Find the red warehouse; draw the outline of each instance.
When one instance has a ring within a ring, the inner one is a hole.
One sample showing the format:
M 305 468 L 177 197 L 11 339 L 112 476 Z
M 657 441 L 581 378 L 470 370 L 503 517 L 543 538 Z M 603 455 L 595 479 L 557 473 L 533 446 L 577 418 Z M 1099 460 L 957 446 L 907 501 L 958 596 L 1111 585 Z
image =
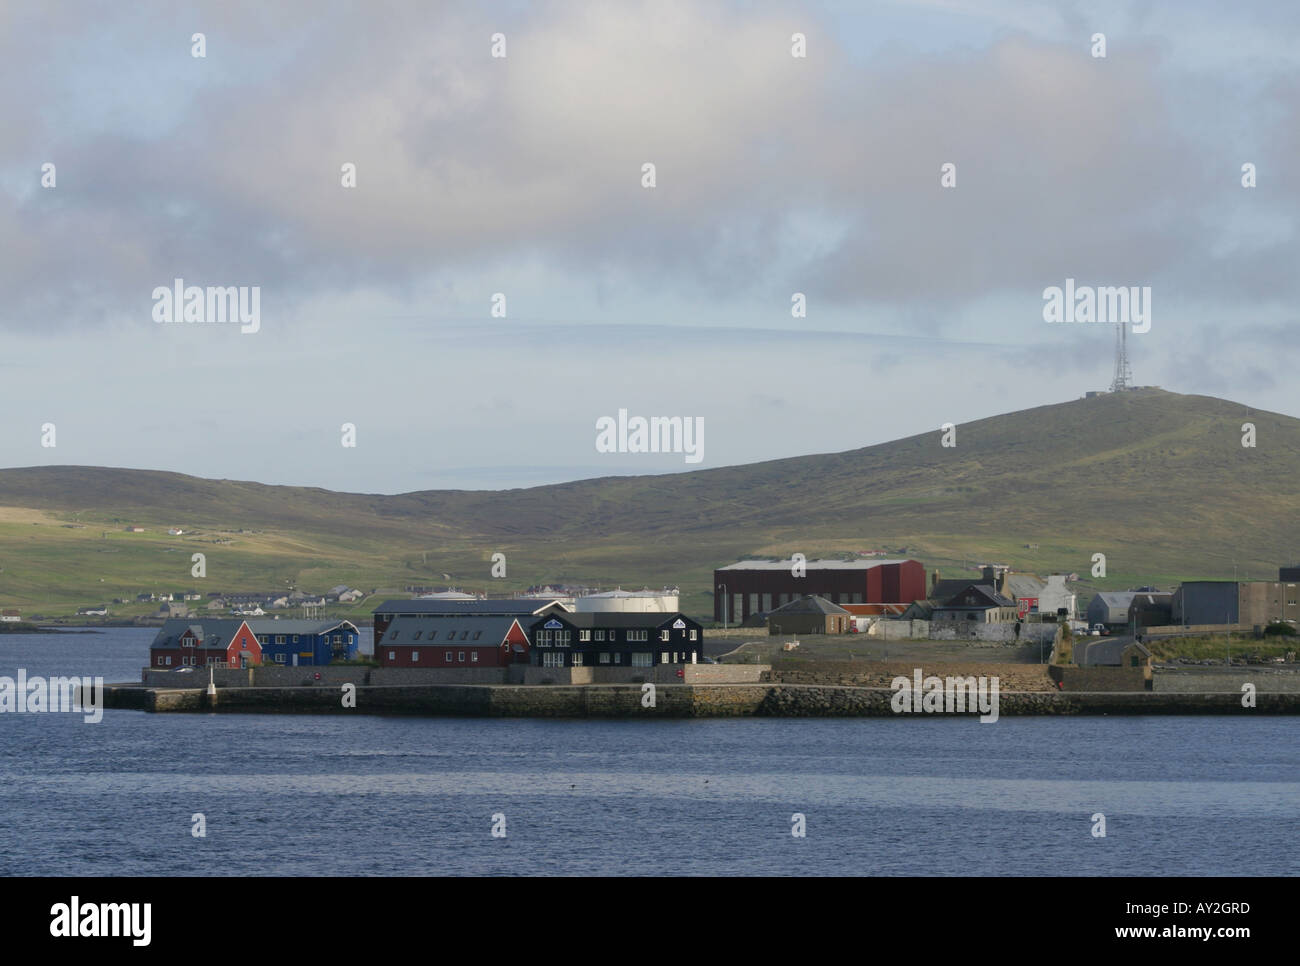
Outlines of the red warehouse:
M 867 559 L 850 561 L 832 560 L 787 561 L 742 560 L 714 571 L 714 619 L 720 622 L 739 623 L 757 614 L 765 614 L 792 601 L 810 595 L 822 597 L 836 604 L 907 604 L 926 597 L 926 574 L 924 566 L 916 560 Z

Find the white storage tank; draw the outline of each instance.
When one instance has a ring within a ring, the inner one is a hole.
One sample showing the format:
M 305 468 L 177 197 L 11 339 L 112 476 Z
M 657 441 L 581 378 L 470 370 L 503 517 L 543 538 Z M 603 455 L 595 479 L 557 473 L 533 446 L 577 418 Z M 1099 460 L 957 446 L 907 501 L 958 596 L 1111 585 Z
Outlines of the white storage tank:
M 577 598 L 574 609 L 579 613 L 610 612 L 625 613 L 677 613 L 679 609 L 679 592 L 676 588 L 657 591 L 646 589 L 635 591 L 616 590 L 588 595 Z

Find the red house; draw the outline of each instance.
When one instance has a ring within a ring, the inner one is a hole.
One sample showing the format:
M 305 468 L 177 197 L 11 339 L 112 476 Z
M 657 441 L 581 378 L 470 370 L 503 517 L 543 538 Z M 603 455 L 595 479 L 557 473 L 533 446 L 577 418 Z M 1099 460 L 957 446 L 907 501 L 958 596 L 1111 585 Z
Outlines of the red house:
M 394 618 L 385 627 L 382 638 L 376 641 L 375 658 L 382 667 L 460 668 L 467 667 L 502 667 L 514 663 L 527 664 L 529 659 L 529 639 L 515 617 L 424 616 Z
M 234 619 L 187 620 L 179 619 L 166 621 L 150 648 L 150 665 L 155 668 L 162 667 L 204 666 L 210 663 L 221 663 L 233 667 L 252 667 L 262 664 L 262 650 L 256 636 L 245 621 Z

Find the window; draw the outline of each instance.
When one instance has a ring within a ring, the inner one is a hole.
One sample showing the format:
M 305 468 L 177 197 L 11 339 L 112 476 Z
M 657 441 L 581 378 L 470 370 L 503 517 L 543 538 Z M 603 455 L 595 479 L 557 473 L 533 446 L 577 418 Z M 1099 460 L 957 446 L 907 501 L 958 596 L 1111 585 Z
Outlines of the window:
M 388 661 L 395 661 L 395 652 L 391 650 L 388 653 Z
M 162 656 L 158 656 L 157 661 L 158 666 L 163 666 L 164 662 L 164 657 Z
M 604 641 L 605 637 L 605 630 L 596 630 L 594 633 L 594 640 L 598 642 Z M 611 641 L 612 639 L 612 633 L 611 635 Z
M 564 667 L 564 655 L 561 653 L 547 652 L 542 655 L 542 667 Z
M 583 654 L 580 652 L 575 652 L 573 655 L 572 665 L 576 667 L 583 666 L 584 663 L 583 658 Z
M 613 654 L 613 663 L 617 665 L 621 663 L 621 654 L 617 652 Z
M 413 633 L 413 641 L 419 641 L 421 637 L 422 632 L 418 630 Z
M 579 630 L 579 642 L 587 642 L 591 640 L 591 631 L 587 630 Z
M 270 643 L 270 635 L 259 635 L 259 642 L 264 645 Z
M 669 656 L 668 652 L 661 652 L 660 661 L 661 664 L 665 664 L 669 663 Z
M 292 641 L 295 645 L 299 643 L 299 635 L 293 635 L 292 637 Z
M 335 646 L 341 644 L 341 635 L 335 634 L 337 635 L 333 635 L 332 642 Z
M 670 632 L 667 628 L 660 631 L 660 640 L 665 642 L 670 639 Z
M 241 650 L 247 650 L 248 646 L 248 642 L 247 639 L 241 639 Z
M 653 655 L 649 652 L 634 652 L 631 656 L 631 665 L 635 667 L 648 667 L 653 665 Z
M 691 640 L 695 640 L 695 632 L 693 629 L 691 632 Z
M 449 664 L 452 660 L 452 652 L 449 650 L 445 650 L 445 661 Z
M 461 633 L 460 640 L 463 641 L 467 639 L 469 632 L 467 631 L 462 631 Z
M 476 640 L 480 639 L 482 631 L 475 631 L 471 639 Z
M 172 663 L 171 656 L 167 656 L 166 659 L 166 663 L 169 667 Z
M 601 652 L 599 656 L 599 664 L 611 664 L 611 659 L 610 661 L 611 656 L 609 652 Z
M 471 654 L 471 663 L 478 663 L 478 652 L 474 650 Z
M 419 659 L 419 650 L 412 650 L 412 663 L 418 663 Z
M 465 661 L 465 651 L 459 651 L 458 654 L 457 661 L 461 663 Z
M 550 641 L 550 632 L 543 630 L 537 632 L 537 643 L 540 645 L 547 645 Z
M 286 655 L 281 653 L 275 655 L 274 658 L 275 662 L 281 664 L 286 664 Z
M 437 632 L 436 630 L 430 630 L 428 633 L 427 639 L 432 642 L 436 638 Z
M 277 635 L 275 642 L 277 644 L 282 644 L 286 643 L 285 635 Z
M 392 640 L 396 640 L 398 635 L 398 630 L 394 630 L 390 632 L 389 639 Z

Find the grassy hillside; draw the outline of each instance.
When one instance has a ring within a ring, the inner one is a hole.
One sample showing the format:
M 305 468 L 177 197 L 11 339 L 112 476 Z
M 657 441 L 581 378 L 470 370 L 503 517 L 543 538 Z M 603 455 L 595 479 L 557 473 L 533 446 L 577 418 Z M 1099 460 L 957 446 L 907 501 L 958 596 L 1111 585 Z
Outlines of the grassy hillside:
M 958 426 L 955 448 L 941 447 L 939 431 L 853 451 L 651 477 L 615 477 L 507 491 L 432 491 L 387 496 L 199 479 L 171 473 L 85 467 L 48 467 L 0 470 L 0 604 L 53 613 L 149 589 L 254 590 L 292 585 L 318 590 L 339 583 L 396 590 L 408 584 L 456 583 L 471 588 L 511 589 L 549 580 L 632 585 L 680 584 L 688 611 L 710 612 L 711 568 L 753 554 L 828 554 L 878 547 L 900 549 L 953 577 L 967 562 L 996 560 L 1026 571 L 1078 571 L 1087 590 L 1196 577 L 1271 576 L 1300 546 L 1300 420 L 1217 399 L 1147 390 L 1031 409 Z M 489 557 L 496 551 L 508 555 L 508 581 L 491 581 Z M 190 579 L 190 553 L 207 554 L 207 581 Z M 1108 579 L 1090 581 L 1091 555 L 1107 554 Z M 1255 423 L 1259 445 L 1241 447 L 1241 424 Z M 128 522 L 149 528 L 143 535 L 122 532 Z M 184 537 L 166 537 L 171 525 L 184 527 Z

